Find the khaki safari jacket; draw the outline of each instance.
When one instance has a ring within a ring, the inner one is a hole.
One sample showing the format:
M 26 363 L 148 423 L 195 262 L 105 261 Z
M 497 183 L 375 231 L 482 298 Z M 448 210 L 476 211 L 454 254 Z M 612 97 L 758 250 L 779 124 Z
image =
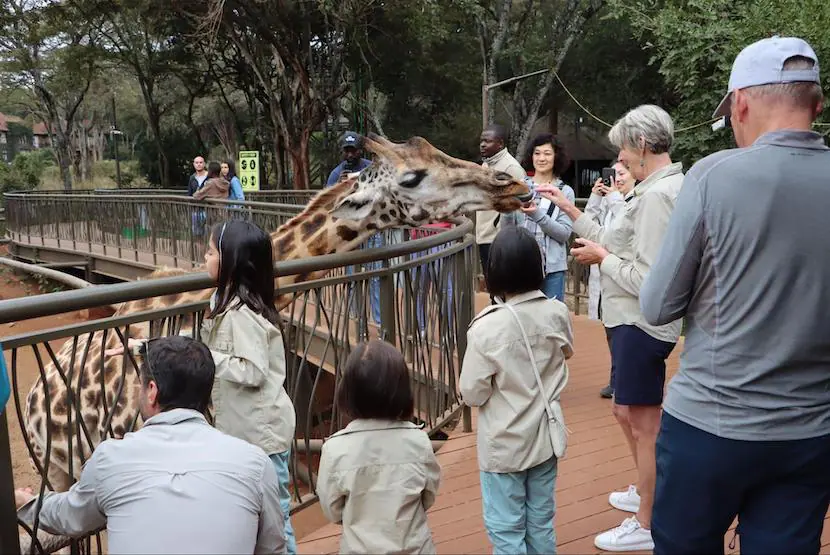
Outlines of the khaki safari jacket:
M 520 164 L 505 148 L 500 151 L 490 158 L 485 160 L 482 166 L 498 171 L 507 173 L 517 180 L 525 180 L 527 176 L 525 171 Z M 476 212 L 476 244 L 491 244 L 495 238 L 499 230 L 497 219 L 499 215 L 498 211 L 490 210 L 482 210 Z
M 539 391 L 526 346 L 518 325 L 510 312 L 495 305 L 486 308 L 475 317 L 467 333 L 468 343 L 463 362 L 460 380 L 460 391 L 465 404 L 478 407 L 477 451 L 480 471 L 502 473 L 523 471 L 547 461 L 554 455 L 551 443 L 545 406 Z M 565 304 L 545 297 L 540 290 L 515 296 L 507 301 L 518 314 L 529 340 L 545 391 L 552 406 L 560 402 L 554 391 L 565 385 L 569 373 L 566 361 L 573 353 L 573 337 L 570 317 Z
M 681 329 L 681 319 L 662 326 L 652 326 L 646 322 L 640 310 L 639 293 L 646 275 L 658 255 L 679 192 L 683 182 L 682 163 L 674 163 L 653 173 L 637 185 L 625 198 L 625 206 L 617 212 L 606 228 L 602 227 L 587 214 L 583 214 L 574 222 L 573 230 L 580 236 L 600 244 L 610 253 L 601 263 L 602 319 L 605 326 L 634 325 L 656 339 L 671 343 L 677 342 Z
M 242 303 L 239 308 L 231 308 L 211 319 L 204 319 L 201 330 L 201 339 L 211 350 L 216 368 L 212 399 L 216 429 L 259 446 L 269 455 L 289 451 L 295 432 L 295 411 L 291 400 L 284 386 L 286 378 L 286 360 L 283 341 L 279 328 Z M 238 299 L 232 299 L 228 306 L 236 307 Z
M 435 553 L 431 532 L 427 523 L 426 510 L 433 505 L 439 486 L 441 469 L 433 451 L 430 439 L 424 431 L 411 422 L 368 419 L 357 419 L 324 442 L 319 468 L 317 491 L 323 512 L 330 521 L 343 524 L 340 553 Z

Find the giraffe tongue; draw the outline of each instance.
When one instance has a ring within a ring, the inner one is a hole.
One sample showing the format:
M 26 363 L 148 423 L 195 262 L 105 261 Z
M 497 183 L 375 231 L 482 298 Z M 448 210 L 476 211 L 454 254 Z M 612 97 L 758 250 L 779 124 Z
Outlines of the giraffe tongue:
M 518 194 L 514 196 L 524 204 L 531 202 L 535 197 L 535 192 L 532 190 L 530 190 L 526 193 Z

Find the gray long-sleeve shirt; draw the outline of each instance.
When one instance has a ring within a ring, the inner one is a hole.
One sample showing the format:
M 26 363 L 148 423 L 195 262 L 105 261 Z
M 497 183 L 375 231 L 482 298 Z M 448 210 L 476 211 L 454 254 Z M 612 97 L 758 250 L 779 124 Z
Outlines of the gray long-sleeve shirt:
M 502 226 L 514 225 L 523 227 L 533 234 L 541 248 L 546 275 L 552 273 L 567 270 L 567 243 L 571 236 L 573 223 L 568 216 L 552 205 L 550 200 L 542 198 L 536 200 L 536 211 L 532 214 L 527 215 L 520 211 L 501 215 Z M 575 196 L 573 189 L 557 180 L 557 184 L 570 202 L 574 202 Z M 529 184 L 534 190 L 537 186 L 532 180 L 528 179 Z
M 719 152 L 699 161 L 687 173 L 660 252 L 640 291 L 641 308 L 646 320 L 655 326 L 687 316 L 687 332 L 680 370 L 669 385 L 663 408 L 671 415 L 711 434 L 735 440 L 794 440 L 821 436 L 830 432 L 830 214 L 830 152 L 819 135 L 808 131 L 780 130 L 764 134 L 750 147 Z
M 41 527 L 49 533 L 79 537 L 106 525 L 109 553 L 159 554 L 282 553 L 285 548 L 283 515 L 280 507 L 276 472 L 270 460 L 260 448 L 220 432 L 209 425 L 201 414 L 193 410 L 175 409 L 151 417 L 139 431 L 127 434 L 122 440 L 108 440 L 100 444 L 85 465 L 79 481 L 66 492 L 45 494 L 40 514 Z M 17 511 L 20 519 L 32 526 L 37 502 L 37 497 Z

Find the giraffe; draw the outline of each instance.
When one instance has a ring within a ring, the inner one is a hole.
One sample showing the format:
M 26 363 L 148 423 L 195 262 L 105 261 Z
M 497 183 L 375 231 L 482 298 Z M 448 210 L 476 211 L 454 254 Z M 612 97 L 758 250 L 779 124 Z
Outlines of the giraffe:
M 354 250 L 375 232 L 394 226 L 416 226 L 460 217 L 478 210 L 514 211 L 522 204 L 516 196 L 528 194 L 528 185 L 507 175 L 445 154 L 419 136 L 402 143 L 395 143 L 371 133 L 364 140 L 366 150 L 376 155 L 376 162 L 361 172 L 321 192 L 296 216 L 271 233 L 275 262 Z M 106 334 L 99 331 L 66 341 L 29 391 L 24 408 L 25 432 L 32 447 L 36 466 L 46 467 L 46 450 L 49 443 L 48 486 L 55 491 L 66 491 L 79 476 L 83 461 L 90 457 L 95 446 L 108 437 L 121 438 L 126 432 L 139 426 L 137 373 L 127 355 L 107 356 L 106 351 L 123 344 L 123 340 L 112 330 Z M 212 289 L 128 301 L 114 307 L 116 317 L 208 299 Z M 292 296 L 278 293 L 288 285 L 319 278 L 329 272 L 325 270 L 308 274 L 277 277 L 277 309 L 285 308 Z M 147 276 L 152 279 L 203 270 L 198 267 L 192 270 L 160 269 Z M 149 325 L 130 325 L 129 338 L 149 337 Z M 78 429 L 87 438 L 78 445 Z M 193 326 L 193 321 L 186 321 L 182 327 Z

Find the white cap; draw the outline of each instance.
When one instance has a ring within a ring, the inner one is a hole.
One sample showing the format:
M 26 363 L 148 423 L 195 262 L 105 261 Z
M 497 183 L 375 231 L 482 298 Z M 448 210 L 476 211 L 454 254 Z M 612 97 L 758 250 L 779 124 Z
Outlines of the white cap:
M 806 41 L 793 37 L 780 37 L 776 35 L 756 42 L 744 48 L 737 56 L 732 67 L 727 93 L 713 114 L 713 118 L 729 115 L 731 107 L 731 95 L 734 90 L 750 87 L 771 84 L 801 82 L 814 82 L 820 84 L 818 59 L 814 51 Z M 805 57 L 815 61 L 812 69 L 783 70 L 784 64 L 788 59 L 796 56 Z

